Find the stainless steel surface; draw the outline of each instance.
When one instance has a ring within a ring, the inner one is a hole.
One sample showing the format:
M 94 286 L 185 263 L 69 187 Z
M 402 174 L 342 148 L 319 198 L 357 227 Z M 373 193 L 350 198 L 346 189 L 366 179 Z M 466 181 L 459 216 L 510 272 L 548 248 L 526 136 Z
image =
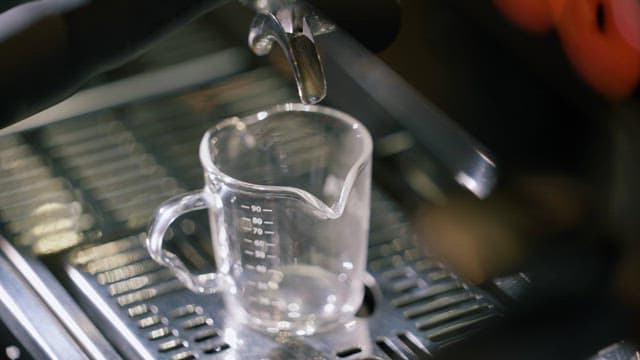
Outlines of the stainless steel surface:
M 326 82 L 322 62 L 315 45 L 314 35 L 320 35 L 334 30 L 335 26 L 317 14 L 313 8 L 302 2 L 293 2 L 267 1 L 265 5 L 258 1 L 257 6 L 262 8 L 254 18 L 250 28 L 248 40 L 249 47 L 258 55 L 267 55 L 275 42 L 280 46 L 293 72 L 293 76 L 297 86 L 299 98 L 303 104 L 315 104 L 323 100 L 326 95 Z
M 26 280 L 36 294 L 47 304 L 48 308 L 66 330 L 75 340 L 89 358 L 96 359 L 116 359 L 121 358 L 118 354 L 62 286 L 57 281 L 41 261 L 34 257 L 20 252 L 4 238 L 0 236 L 0 248 L 14 266 Z M 34 309 L 24 304 L 20 304 L 30 312 Z
M 56 105 L 4 129 L 0 130 L 0 136 L 23 131 L 54 122 L 128 103 L 167 93 L 176 92 L 208 83 L 216 79 L 249 69 L 249 55 L 248 50 L 237 48 L 231 48 L 216 53 L 164 68 L 153 72 L 145 73 L 82 91 Z
M 339 104 L 339 108 L 357 116 L 365 103 L 361 98 L 365 93 L 384 111 L 392 115 L 396 121 L 415 135 L 415 140 L 431 151 L 437 159 L 447 167 L 450 174 L 458 183 L 480 197 L 486 197 L 492 190 L 497 178 L 496 166 L 489 151 L 455 124 L 442 112 L 423 98 L 377 58 L 341 31 L 335 31 L 319 39 L 329 78 L 349 78 L 349 83 L 358 88 L 356 93 L 343 93 L 338 87 L 329 92 L 330 102 Z M 158 70 L 82 91 L 53 107 L 35 115 L 16 125 L 0 130 L 0 136 L 38 127 L 57 121 L 172 92 L 176 92 L 212 82 L 217 79 L 249 69 L 249 55 L 247 49 L 231 48 L 220 52 Z M 273 104 L 272 93 L 264 93 L 263 106 Z M 242 111 L 230 111 L 230 114 L 238 114 Z
M 3 137 L 4 149 L 0 154 L 0 176 L 4 180 L 0 189 L 0 214 L 15 243 L 28 247 L 34 252 L 40 254 L 53 252 L 76 245 L 84 240 L 83 232 L 92 227 L 94 219 L 86 210 L 84 202 L 74 192 L 67 180 L 54 174 L 46 163 L 46 159 L 39 155 L 35 149 L 16 136 Z
M 604 348 L 595 355 L 588 360 L 636 360 L 640 359 L 640 351 L 638 346 L 629 341 L 620 341 Z
M 221 359 L 270 358 L 318 358 L 361 358 L 374 355 L 383 358 L 419 359 L 466 334 L 482 321 L 498 315 L 495 305 L 480 292 L 464 284 L 435 260 L 421 257 L 411 243 L 410 233 L 401 212 L 387 199 L 377 191 L 374 196 L 369 262 L 371 277 L 367 280 L 374 304 L 372 316 L 358 317 L 344 328 L 308 337 L 278 338 L 261 333 L 234 322 L 226 311 L 221 295 L 196 295 L 183 288 L 173 277 L 168 277 L 164 269 L 148 261 L 148 256 L 138 257 L 143 245 L 144 234 L 136 235 L 95 247 L 79 250 L 71 255 L 66 270 L 81 298 L 103 316 L 102 329 L 112 339 L 120 339 L 119 349 L 128 354 L 133 353 L 144 358 L 153 357 L 169 359 L 218 353 Z M 443 271 L 445 275 L 432 280 L 429 275 Z M 113 277 L 114 272 L 119 270 L 126 275 Z M 137 264 L 140 270 L 131 271 Z
M 367 303 L 373 306 L 371 316 L 357 317 L 347 328 L 307 338 L 273 338 L 235 324 L 227 315 L 220 297 L 195 295 L 185 290 L 175 278 L 149 259 L 140 242 L 140 233 L 157 205 L 175 192 L 202 187 L 201 171 L 197 158 L 197 144 L 201 134 L 217 120 L 232 115 L 240 115 L 296 98 L 294 87 L 269 67 L 252 68 L 246 51 L 230 48 L 206 57 L 84 91 L 16 128 L 3 131 L 0 140 L 0 196 L 13 202 L 1 202 L 0 219 L 7 239 L 2 248 L 39 298 L 39 303 L 14 304 L 18 312 L 37 307 L 52 310 L 62 334 L 77 344 L 75 348 L 86 356 L 116 358 L 104 344 L 102 334 L 125 358 L 151 358 L 188 359 L 197 357 L 232 358 L 270 358 L 419 359 L 459 340 L 490 318 L 499 315 L 498 306 L 477 289 L 467 286 L 435 260 L 423 257 L 413 244 L 413 235 L 401 210 L 378 190 L 374 198 L 368 267 L 370 273 Z M 380 100 L 388 112 L 397 111 L 399 122 L 423 129 L 422 119 L 407 113 L 412 110 L 423 111 L 442 138 L 436 142 L 434 152 L 450 163 L 453 176 L 458 169 L 479 183 L 479 196 L 491 190 L 493 167 L 481 147 L 431 109 L 377 62 L 367 63 L 371 72 L 362 75 L 359 47 L 342 59 L 333 59 L 331 66 L 352 71 L 360 90 L 378 98 L 382 95 L 367 87 L 391 86 L 405 100 Z M 210 254 L 197 244 L 208 242 L 198 219 L 183 219 L 174 230 L 174 243 L 190 257 L 196 270 L 202 268 Z M 390 83 L 373 77 L 365 84 L 363 78 L 379 71 L 390 76 Z M 73 246 L 72 254 L 62 257 L 61 251 Z M 368 116 L 360 120 L 373 127 Z M 330 57 L 343 56 L 330 49 Z M 36 254 L 49 254 L 46 262 Z M 447 155 L 452 146 L 456 154 Z
M 156 180 L 161 177 L 171 180 L 169 190 L 191 189 L 203 186 L 196 155 L 198 138 L 189 136 L 210 126 L 213 118 L 222 118 L 230 112 L 239 113 L 253 111 L 265 105 L 260 91 L 241 96 L 252 83 L 261 84 L 275 102 L 284 102 L 295 95 L 275 73 L 266 69 L 258 69 L 190 94 L 149 101 L 53 124 L 36 131 L 29 137 L 46 156 L 56 172 L 62 174 L 74 190 L 73 196 L 82 198 L 90 215 L 96 219 L 95 225 L 81 234 L 99 233 L 105 240 L 116 239 L 100 245 L 80 245 L 70 256 L 61 276 L 73 294 L 109 341 L 127 358 L 186 358 L 218 353 L 221 358 L 253 358 L 259 355 L 277 358 L 292 358 L 313 354 L 318 358 L 359 358 L 370 356 L 385 358 L 419 358 L 459 339 L 487 319 L 498 315 L 495 305 L 478 290 L 468 287 L 433 259 L 424 258 L 414 246 L 409 226 L 401 211 L 379 192 L 374 195 L 368 266 L 370 273 L 368 303 L 374 306 L 371 316 L 357 318 L 346 328 L 312 337 L 281 339 L 271 337 L 236 324 L 229 318 L 220 297 L 196 295 L 184 289 L 176 279 L 150 260 L 141 245 L 140 235 L 117 236 L 117 234 L 137 234 L 153 209 L 170 194 Z M 195 243 L 206 242 L 199 221 L 183 222 L 174 236 L 181 232 Z M 166 134 L 182 140 L 179 146 L 168 146 Z M 144 159 L 132 168 L 128 158 Z M 204 99 L 217 105 L 213 108 L 199 103 Z M 192 254 L 207 257 L 206 253 L 192 249 Z M 187 242 L 175 240 L 179 246 L 190 248 Z M 204 106 L 206 115 L 194 110 Z M 141 175 L 131 177 L 124 169 Z M 19 137 L 7 146 L 21 143 Z M 47 273 L 45 268 L 37 268 L 35 272 Z
M 22 343 L 34 358 L 67 359 L 87 359 L 86 355 L 46 305 L 38 296 L 4 256 L 0 254 L 0 318 L 4 323 L 9 325 L 13 333 Z M 5 241 L 1 236 L 0 240 Z
M 322 55 L 326 61 L 327 77 L 337 79 L 348 77 L 352 82 L 354 88 L 345 93 L 330 86 L 328 101 L 339 103 L 339 108 L 357 116 L 364 110 L 360 107 L 363 102 L 372 100 L 381 110 L 393 115 L 394 120 L 401 124 L 403 128 L 414 134 L 416 142 L 420 143 L 434 155 L 448 170 L 450 174 L 459 184 L 481 198 L 488 196 L 497 181 L 496 166 L 489 151 L 450 119 L 441 111 L 425 99 L 380 60 L 343 32 L 336 31 L 318 39 L 321 48 L 326 52 Z M 369 95 L 370 99 L 363 101 L 363 94 Z

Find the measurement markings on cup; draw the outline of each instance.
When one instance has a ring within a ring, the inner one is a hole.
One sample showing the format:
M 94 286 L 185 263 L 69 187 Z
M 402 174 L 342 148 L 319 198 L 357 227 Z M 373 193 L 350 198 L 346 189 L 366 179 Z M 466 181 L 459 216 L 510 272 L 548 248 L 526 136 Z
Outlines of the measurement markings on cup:
M 243 266 L 246 270 L 250 270 L 258 274 L 258 278 L 246 282 L 246 285 L 263 291 L 277 289 L 283 276 L 282 272 L 271 268 L 277 265 L 278 256 L 271 253 L 275 247 L 273 236 L 275 232 L 273 230 L 274 221 L 264 217 L 266 213 L 272 213 L 272 209 L 268 209 L 256 204 L 241 204 L 240 207 L 246 211 L 241 218 L 242 222 L 241 228 L 248 234 L 241 240 L 246 244 L 243 253 L 250 257 Z M 254 301 L 264 305 L 266 301 L 264 297 L 258 296 Z

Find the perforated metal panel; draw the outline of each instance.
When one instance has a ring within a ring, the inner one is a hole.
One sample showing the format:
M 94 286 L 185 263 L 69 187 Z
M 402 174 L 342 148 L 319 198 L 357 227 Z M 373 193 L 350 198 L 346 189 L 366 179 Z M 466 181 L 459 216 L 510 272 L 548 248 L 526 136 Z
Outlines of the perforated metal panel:
M 144 234 L 138 234 L 105 244 L 76 251 L 71 256 L 66 271 L 89 307 L 102 310 L 106 332 L 113 334 L 119 331 L 127 341 L 120 346 L 145 349 L 147 353 L 137 352 L 142 356 L 180 358 L 218 353 L 237 358 L 267 357 L 278 352 L 280 358 L 309 358 L 307 350 L 314 350 L 316 358 L 364 358 L 371 355 L 394 359 L 424 358 L 441 346 L 457 340 L 489 318 L 496 315 L 495 306 L 478 292 L 464 284 L 434 260 L 420 256 L 416 249 L 403 240 L 403 217 L 382 194 L 376 193 L 373 208 L 369 269 L 373 276 L 369 282 L 374 305 L 372 314 L 354 319 L 354 323 L 348 328 L 308 338 L 280 339 L 261 334 L 234 322 L 225 310 L 222 297 L 214 295 L 195 295 L 186 290 L 167 271 L 145 256 L 142 245 Z M 389 247 L 382 255 L 377 251 L 383 246 Z
M 41 296 L 68 297 L 61 286 L 53 292 L 53 273 L 80 304 L 88 317 L 125 358 L 174 359 L 210 358 L 263 359 L 421 359 L 464 336 L 498 313 L 497 306 L 480 291 L 465 284 L 441 264 L 416 250 L 408 222 L 401 210 L 374 185 L 368 258 L 367 295 L 358 317 L 346 327 L 310 337 L 277 338 L 238 325 L 228 314 L 220 295 L 196 295 L 186 290 L 170 271 L 152 262 L 143 246 L 144 230 L 152 213 L 161 202 L 172 195 L 202 187 L 202 171 L 196 154 L 200 137 L 217 119 L 250 113 L 271 105 L 296 100 L 295 88 L 271 67 L 251 68 L 248 52 L 229 47 L 229 40 L 208 27 L 193 27 L 177 33 L 126 68 L 102 77 L 110 83 L 89 90 L 37 119 L 47 126 L 0 138 L 0 217 L 3 233 L 10 241 L 11 261 L 42 284 L 34 286 Z M 196 270 L 211 270 L 212 260 L 206 220 L 197 216 L 180 220 L 173 230 L 173 243 Z M 82 315 L 70 316 L 57 307 L 56 313 L 68 329 L 87 321 Z M 146 102 L 145 97 L 174 92 L 161 98 Z M 156 71 L 132 80 L 141 69 Z M 178 64 L 169 69 L 158 68 Z
M 3 184 L 28 184 L 27 189 L 42 189 L 41 201 L 13 202 L 14 206 L 1 209 L 5 226 L 23 246 L 31 246 L 36 253 L 54 252 L 66 247 L 73 247 L 63 265 L 63 279 L 96 324 L 126 357 L 185 359 L 215 356 L 222 358 L 334 358 L 357 359 L 371 358 L 410 359 L 424 358 L 441 347 L 459 340 L 486 320 L 497 315 L 496 305 L 477 290 L 467 285 L 435 260 L 425 256 L 413 245 L 413 235 L 402 211 L 379 190 L 374 188 L 368 258 L 368 293 L 362 314 L 345 328 L 305 338 L 285 338 L 271 337 L 235 323 L 227 312 L 221 296 L 192 294 L 171 273 L 151 260 L 143 246 L 144 228 L 151 214 L 159 203 L 172 195 L 202 186 L 202 175 L 196 154 L 200 135 L 216 120 L 232 114 L 247 113 L 273 103 L 285 102 L 296 96 L 288 84 L 269 69 L 258 69 L 195 92 L 126 106 L 53 124 L 26 134 L 2 139 L 3 160 L 11 174 L 3 179 Z M 198 270 L 214 262 L 206 251 L 207 223 L 196 218 L 183 220 L 174 230 L 174 242 Z M 36 212 L 43 207 L 46 219 L 28 217 L 28 221 L 46 225 L 37 237 L 27 237 L 22 229 L 34 229 L 21 223 L 20 211 Z M 22 190 L 7 185 L 3 197 L 19 197 Z M 67 240 L 52 243 L 46 240 L 48 235 Z M 53 202 L 59 206 L 48 209 Z

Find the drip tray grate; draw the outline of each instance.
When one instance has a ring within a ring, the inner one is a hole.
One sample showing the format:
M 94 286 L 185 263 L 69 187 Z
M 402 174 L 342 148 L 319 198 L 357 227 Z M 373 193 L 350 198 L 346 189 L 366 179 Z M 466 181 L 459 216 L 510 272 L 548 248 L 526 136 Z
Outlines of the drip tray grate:
M 257 358 L 420 359 L 461 338 L 498 313 L 495 303 L 479 290 L 467 285 L 436 260 L 425 256 L 414 246 L 414 236 L 402 211 L 375 187 L 372 196 L 371 227 L 368 255 L 367 308 L 344 329 L 303 338 L 276 339 L 232 322 L 220 296 L 192 294 L 167 270 L 150 259 L 144 246 L 142 229 L 159 203 L 174 194 L 202 187 L 202 173 L 197 158 L 199 136 L 213 124 L 210 120 L 250 112 L 295 98 L 290 86 L 270 68 L 258 68 L 186 94 L 131 104 L 49 125 L 31 132 L 0 139 L 1 159 L 0 199 L 12 199 L 12 206 L 0 206 L 0 216 L 14 243 L 31 248 L 36 254 L 53 252 L 72 247 L 59 275 L 96 325 L 123 355 L 129 358 L 169 359 L 216 358 L 252 359 Z M 174 245 L 180 247 L 195 268 L 204 270 L 213 260 L 207 250 L 207 225 L 197 217 L 181 220 L 173 229 Z M 24 197 L 23 187 L 38 190 L 39 197 Z M 38 227 L 28 221 L 51 222 L 50 227 Z M 42 219 L 24 215 L 42 214 Z M 202 98 L 214 103 L 202 105 Z
M 293 358 L 311 351 L 319 358 L 363 359 L 375 357 L 395 359 L 420 359 L 437 350 L 439 346 L 460 338 L 484 321 L 497 315 L 496 306 L 479 292 L 465 284 L 432 259 L 406 256 L 408 250 L 414 250 L 408 237 L 381 258 L 374 252 L 371 256 L 376 260 L 396 258 L 378 271 L 371 271 L 374 287 L 375 309 L 369 317 L 356 318 L 351 327 L 307 338 L 293 338 L 285 342 L 254 331 L 234 322 L 225 309 L 222 297 L 217 295 L 197 295 L 187 290 L 163 268 L 154 264 L 144 251 L 144 234 L 141 233 L 104 244 L 75 251 L 68 258 L 67 272 L 74 285 L 75 291 L 92 314 L 102 313 L 101 327 L 123 352 L 142 356 L 149 355 L 155 358 L 178 359 L 227 354 L 233 358 L 256 358 L 276 354 L 282 358 Z M 397 220 L 400 214 L 392 203 L 375 190 L 372 211 L 372 232 L 377 228 L 386 228 L 385 222 Z M 388 233 L 386 239 L 378 236 L 370 247 L 375 249 L 404 238 Z M 132 337 L 122 337 L 121 328 L 127 328 Z M 433 279 L 428 275 L 441 272 L 447 275 Z M 109 307 L 108 312 L 98 310 L 105 305 Z

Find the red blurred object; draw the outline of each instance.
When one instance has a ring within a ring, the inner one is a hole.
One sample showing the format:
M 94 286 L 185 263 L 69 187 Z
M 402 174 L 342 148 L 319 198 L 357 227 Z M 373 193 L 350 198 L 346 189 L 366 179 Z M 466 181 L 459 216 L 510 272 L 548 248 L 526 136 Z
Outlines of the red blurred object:
M 621 34 L 627 42 L 633 46 L 636 50 L 640 52 L 640 0 L 617 0 L 612 2 L 613 17 L 616 25 Z
M 549 6 L 546 0 L 493 0 L 496 7 L 512 22 L 521 28 L 527 31 L 537 33 L 543 33 L 552 29 L 554 25 L 553 17 Z
M 629 43 L 620 31 L 613 15 L 613 9 L 618 6 L 617 2 L 627 0 L 567 0 L 557 25 L 557 29 L 565 50 L 571 62 L 586 82 L 590 84 L 595 90 L 612 99 L 620 99 L 630 95 L 640 80 L 640 52 Z M 624 20 L 625 26 L 635 26 L 640 27 L 640 17 Z
M 562 13 L 566 4 L 566 0 L 546 0 L 554 23 L 556 24 L 560 22 Z

